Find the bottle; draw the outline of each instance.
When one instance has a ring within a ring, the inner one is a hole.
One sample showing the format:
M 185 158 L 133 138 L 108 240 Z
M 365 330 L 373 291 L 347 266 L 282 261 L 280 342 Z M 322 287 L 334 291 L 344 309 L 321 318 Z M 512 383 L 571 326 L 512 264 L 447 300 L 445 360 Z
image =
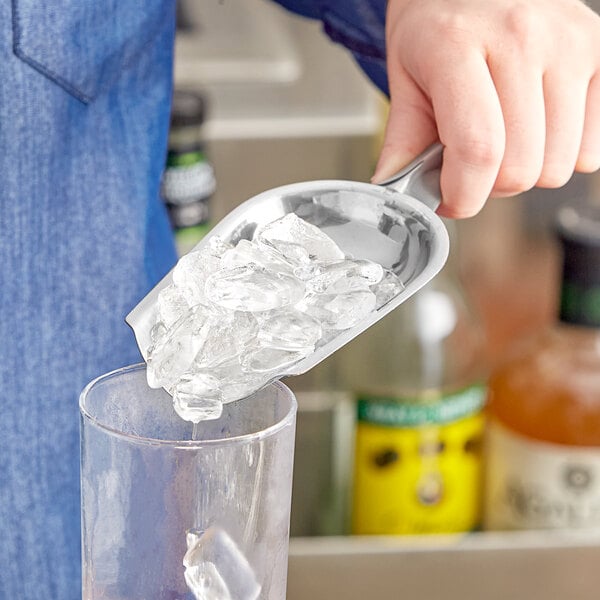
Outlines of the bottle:
M 558 321 L 521 345 L 491 374 L 489 390 L 489 430 L 486 442 L 487 470 L 484 512 L 486 529 L 542 529 L 600 527 L 600 207 L 589 204 L 581 207 L 565 206 L 558 211 L 557 230 L 563 257 Z
M 203 237 L 210 227 L 210 201 L 216 186 L 214 171 L 206 156 L 202 134 L 202 128 L 205 118 L 205 100 L 201 94 L 188 90 L 174 90 L 172 102 L 168 154 L 161 186 L 161 195 L 166 205 L 174 232 L 177 249 L 180 256 L 190 251 Z
M 408 534 L 461 532 L 475 529 L 480 525 L 482 443 L 484 420 L 482 412 L 485 396 L 484 382 L 485 372 L 483 332 L 475 315 L 469 308 L 455 271 L 456 267 L 452 258 L 434 280 L 357 339 L 341 362 L 346 368 L 346 377 L 355 393 L 357 412 L 355 443 L 351 529 L 354 534 Z

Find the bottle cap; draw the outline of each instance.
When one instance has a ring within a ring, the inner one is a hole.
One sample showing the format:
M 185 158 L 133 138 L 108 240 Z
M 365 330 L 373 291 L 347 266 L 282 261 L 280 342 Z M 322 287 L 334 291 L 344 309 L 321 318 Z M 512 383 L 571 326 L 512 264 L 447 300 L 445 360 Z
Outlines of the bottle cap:
M 200 93 L 190 90 L 184 90 L 178 89 L 173 92 L 171 115 L 171 128 L 194 126 L 198 126 L 202 124 L 205 117 L 206 105 L 204 97 Z
M 580 205 L 568 205 L 560 209 L 557 216 L 557 231 L 563 252 L 563 267 L 560 308 L 560 319 L 564 322 L 583 326 L 600 327 L 600 203 L 588 203 Z

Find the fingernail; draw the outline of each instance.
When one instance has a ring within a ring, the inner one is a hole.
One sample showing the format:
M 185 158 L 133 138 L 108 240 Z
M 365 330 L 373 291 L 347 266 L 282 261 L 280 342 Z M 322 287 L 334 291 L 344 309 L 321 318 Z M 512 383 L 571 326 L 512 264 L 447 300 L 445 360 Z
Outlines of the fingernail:
M 379 160 L 374 173 L 371 179 L 371 183 L 377 184 L 382 182 L 399 172 L 401 168 L 410 162 L 410 159 L 404 159 L 401 155 L 395 154 L 390 154 L 385 156 L 381 156 Z

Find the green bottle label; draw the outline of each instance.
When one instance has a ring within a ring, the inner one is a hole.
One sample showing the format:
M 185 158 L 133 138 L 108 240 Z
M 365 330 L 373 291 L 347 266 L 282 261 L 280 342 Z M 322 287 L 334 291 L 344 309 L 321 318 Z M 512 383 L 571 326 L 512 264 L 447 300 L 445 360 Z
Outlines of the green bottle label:
M 166 165 L 168 167 L 181 167 L 190 166 L 199 163 L 206 162 L 206 155 L 201 151 L 195 151 L 191 152 L 183 153 L 170 152 L 168 153 Z
M 600 327 L 600 285 L 588 284 L 564 281 L 561 289 L 560 308 L 560 319 L 564 322 L 579 325 L 595 327 Z
M 480 411 L 485 402 L 485 385 L 476 384 L 450 394 L 445 395 L 430 402 L 425 402 L 419 399 L 411 398 L 395 398 L 360 394 L 357 405 L 359 422 L 368 423 L 391 427 L 411 427 L 429 424 L 439 424 L 452 422 Z

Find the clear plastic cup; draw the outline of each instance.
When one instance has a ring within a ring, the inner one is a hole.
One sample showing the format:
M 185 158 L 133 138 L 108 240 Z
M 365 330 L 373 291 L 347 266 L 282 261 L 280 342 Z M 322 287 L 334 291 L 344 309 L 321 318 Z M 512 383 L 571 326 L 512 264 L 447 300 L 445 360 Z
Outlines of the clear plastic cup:
M 204 598 L 223 596 L 219 586 L 225 585 L 232 600 L 243 597 L 284 600 L 286 588 L 292 472 L 297 402 L 289 389 L 278 381 L 244 400 L 225 405 L 222 418 L 193 425 L 180 419 L 173 410 L 171 397 L 165 392 L 147 387 L 144 365 L 136 365 L 108 373 L 91 382 L 81 394 L 81 461 L 83 600 L 193 599 L 182 563 L 188 549 L 185 539 L 202 539 L 203 546 L 192 556 L 212 563 L 210 570 L 200 567 Z

